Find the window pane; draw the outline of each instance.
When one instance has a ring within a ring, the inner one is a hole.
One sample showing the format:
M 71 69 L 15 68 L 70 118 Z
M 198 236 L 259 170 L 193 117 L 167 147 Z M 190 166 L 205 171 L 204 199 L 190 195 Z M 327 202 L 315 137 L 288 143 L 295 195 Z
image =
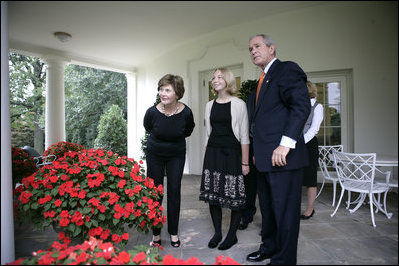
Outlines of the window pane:
M 317 101 L 323 105 L 324 111 L 324 118 L 319 131 L 318 136 L 319 145 L 336 145 L 342 143 L 341 136 L 341 89 L 340 82 L 327 82 L 323 83 L 315 83 L 318 91 Z

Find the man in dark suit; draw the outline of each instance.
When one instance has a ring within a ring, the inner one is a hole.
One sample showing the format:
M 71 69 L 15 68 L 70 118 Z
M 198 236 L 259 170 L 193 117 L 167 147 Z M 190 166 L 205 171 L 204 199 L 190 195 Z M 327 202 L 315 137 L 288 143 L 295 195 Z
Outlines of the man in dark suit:
M 250 134 L 253 139 L 254 160 L 258 173 L 258 188 L 259 202 L 262 215 L 262 243 L 258 251 L 252 253 L 247 256 L 247 261 L 258 262 L 271 257 L 270 264 L 277 264 L 292 265 L 296 264 L 297 254 L 297 245 L 299 232 L 302 182 L 302 168 L 308 164 L 307 154 L 302 131 L 311 109 L 306 83 L 307 77 L 303 70 L 295 63 L 290 61 L 282 62 L 276 58 L 276 49 L 274 41 L 267 35 L 262 34 L 251 37 L 249 43 L 249 51 L 253 63 L 261 68 L 263 72 L 258 86 L 258 90 L 250 95 L 247 102 L 250 128 Z

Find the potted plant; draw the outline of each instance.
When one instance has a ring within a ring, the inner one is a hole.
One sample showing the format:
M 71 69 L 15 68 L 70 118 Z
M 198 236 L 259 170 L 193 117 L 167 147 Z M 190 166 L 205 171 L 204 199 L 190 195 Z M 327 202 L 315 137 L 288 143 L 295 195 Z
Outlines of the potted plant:
M 22 179 L 22 188 L 18 191 L 19 207 L 19 212 L 37 228 L 44 229 L 53 224 L 62 229 L 63 242 L 69 242 L 71 238 L 87 239 L 91 236 L 107 241 L 124 244 L 128 241 L 129 235 L 125 231 L 124 225 L 128 224 L 129 228 L 136 227 L 138 231 L 148 232 L 153 227 L 161 228 L 166 221 L 166 217 L 162 215 L 163 208 L 157 201 L 163 193 L 163 186 L 155 187 L 154 182 L 151 178 L 145 176 L 143 167 L 133 159 L 108 151 L 100 149 L 89 149 L 91 150 L 72 151 L 66 152 L 63 157 L 59 158 L 50 165 L 46 165 L 30 176 Z

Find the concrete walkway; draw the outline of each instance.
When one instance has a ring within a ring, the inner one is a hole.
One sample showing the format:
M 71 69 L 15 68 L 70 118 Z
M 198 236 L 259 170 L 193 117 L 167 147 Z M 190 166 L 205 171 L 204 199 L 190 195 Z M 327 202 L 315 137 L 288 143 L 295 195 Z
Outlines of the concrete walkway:
M 297 262 L 301 265 L 339 265 L 343 264 L 356 265 L 398 265 L 398 194 L 394 192 L 388 193 L 388 211 L 394 214 L 390 220 L 380 213 L 375 214 L 376 228 L 372 227 L 369 205 L 365 205 L 351 215 L 342 203 L 335 217 L 329 217 L 334 209 L 332 205 L 332 186 L 328 185 L 323 190 L 320 197 L 316 199 L 315 214 L 311 219 L 301 222 L 300 234 L 298 244 L 298 253 Z M 213 264 L 217 256 L 222 255 L 231 257 L 239 263 L 248 265 L 267 264 L 269 260 L 258 263 L 246 262 L 246 255 L 259 249 L 260 240 L 261 216 L 258 209 L 253 221 L 246 230 L 237 232 L 238 243 L 228 250 L 208 249 L 207 244 L 213 234 L 213 227 L 209 212 L 208 205 L 198 199 L 201 176 L 188 175 L 183 177 L 182 186 L 182 197 L 179 233 L 182 244 L 180 248 L 173 248 L 170 244 L 170 240 L 166 228 L 162 232 L 162 242 L 164 249 L 160 254 L 170 254 L 177 258 L 188 259 L 193 256 L 207 264 Z M 53 241 L 57 240 L 57 235 L 51 228 L 43 232 L 32 230 L 31 226 L 15 224 L 15 240 L 16 258 L 30 255 L 32 251 L 48 248 Z M 148 244 L 152 238 L 151 234 L 138 233 L 133 230 L 129 230 L 131 238 L 124 250 L 132 249 L 135 245 Z M 229 209 L 223 209 L 223 237 L 227 234 L 230 218 L 230 213 Z M 306 193 L 303 189 L 302 211 L 306 208 Z M 163 204 L 166 209 L 166 196 Z

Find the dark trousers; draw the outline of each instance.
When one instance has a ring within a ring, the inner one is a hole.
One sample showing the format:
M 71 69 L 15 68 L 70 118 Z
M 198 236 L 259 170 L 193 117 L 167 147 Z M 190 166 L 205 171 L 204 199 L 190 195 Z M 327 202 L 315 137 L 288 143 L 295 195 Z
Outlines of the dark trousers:
M 241 221 L 244 223 L 249 223 L 253 221 L 253 216 L 255 215 L 256 211 L 256 205 L 255 207 L 257 192 L 257 170 L 255 166 L 253 165 L 252 160 L 252 155 L 249 159 L 250 173 L 246 176 L 245 176 L 244 180 L 246 199 L 246 206 L 242 213 Z
M 181 196 L 181 182 L 184 168 L 185 160 L 185 155 L 169 158 L 163 158 L 149 154 L 146 155 L 147 171 L 147 176 L 153 179 L 156 186 L 164 184 L 165 169 L 166 170 L 167 184 L 167 213 L 168 233 L 172 235 L 178 235 L 178 228 L 180 212 Z M 161 233 L 161 229 L 153 228 L 153 235 L 158 235 Z M 163 197 L 158 201 L 162 206 Z
M 260 247 L 261 251 L 268 254 L 273 254 L 271 258 L 271 264 L 288 265 L 295 265 L 297 261 L 297 245 L 299 233 L 301 204 L 302 180 L 303 169 L 297 169 L 295 170 L 278 172 L 262 173 L 258 173 L 258 187 L 259 201 L 262 217 L 262 243 Z

